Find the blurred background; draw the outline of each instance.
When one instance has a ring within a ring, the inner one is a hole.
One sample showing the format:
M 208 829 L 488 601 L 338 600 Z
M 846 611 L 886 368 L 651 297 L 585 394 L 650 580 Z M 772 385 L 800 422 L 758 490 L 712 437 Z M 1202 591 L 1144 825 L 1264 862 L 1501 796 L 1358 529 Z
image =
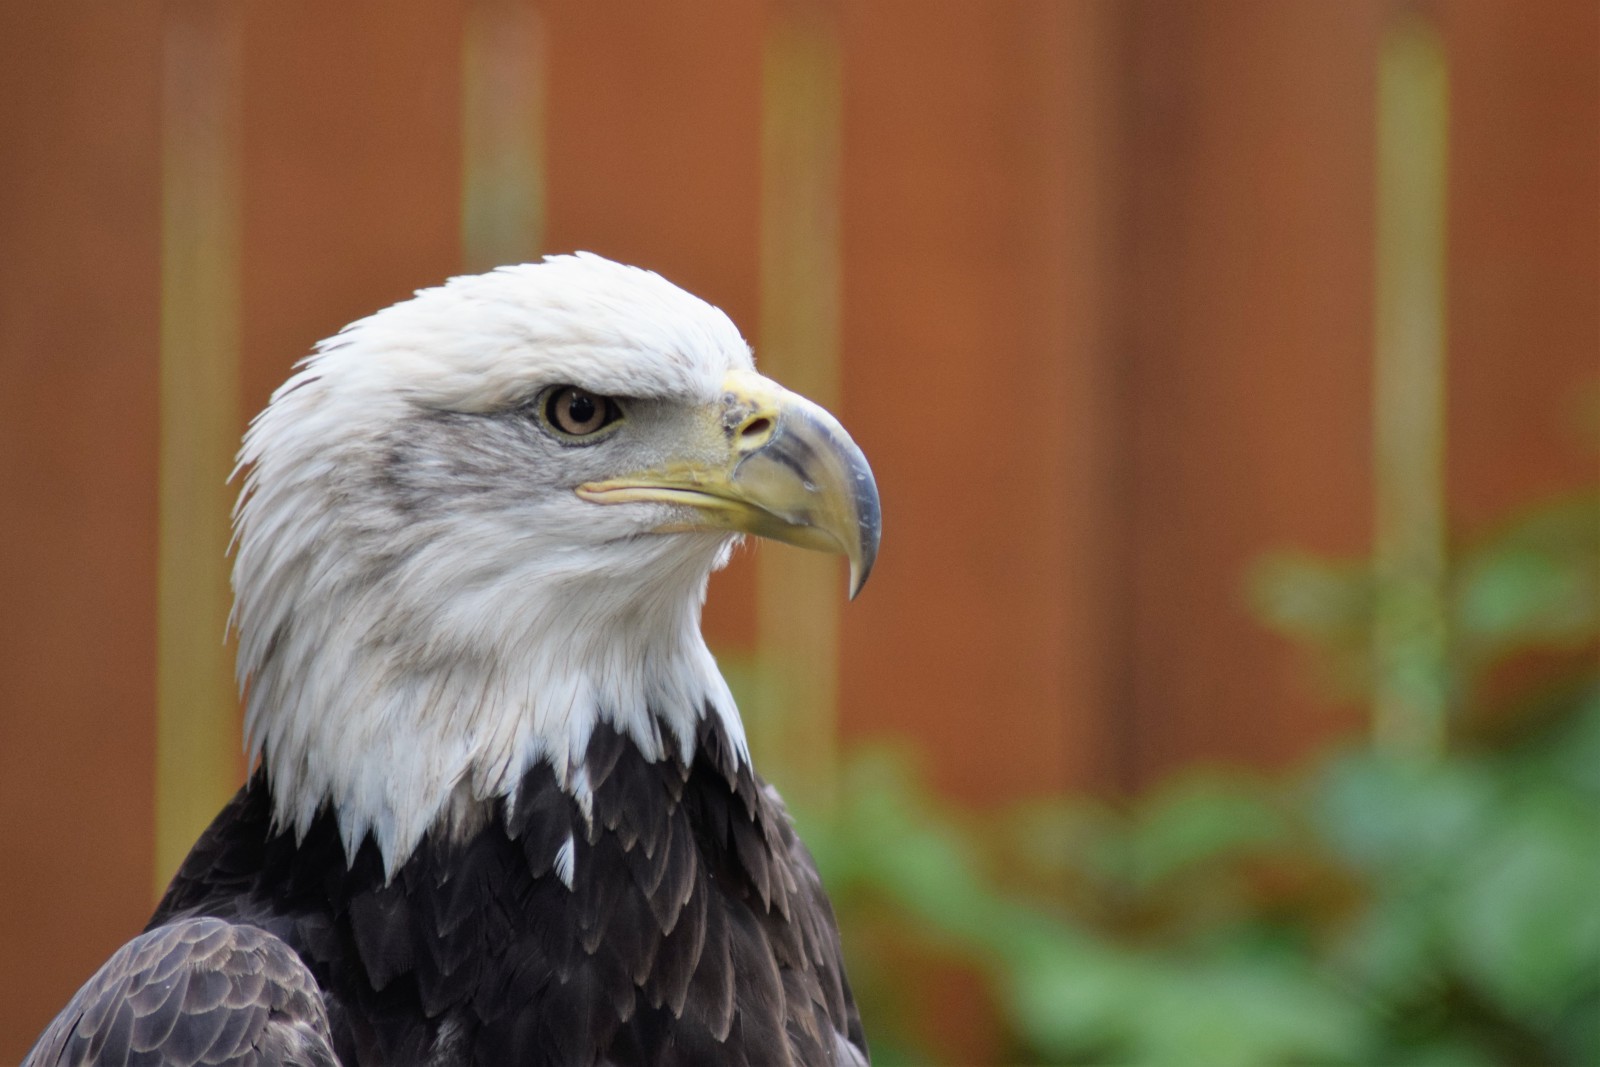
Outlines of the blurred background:
M 1589 1064 L 1600 1062 L 1600 507 L 1600 8 L 1590 0 L 1195 0 L 706 0 L 693 4 L 514 0 L 1 2 L 0 6 L 0 998 L 0 1063 L 15 1062 L 76 986 L 145 921 L 159 887 L 243 773 L 225 624 L 230 460 L 246 422 L 318 338 L 447 275 L 579 248 L 652 268 L 730 312 L 768 373 L 837 410 L 875 465 L 887 518 L 872 584 L 848 606 L 836 562 L 764 545 L 714 579 L 705 626 L 749 719 L 759 766 L 786 791 L 829 882 L 878 1063 Z

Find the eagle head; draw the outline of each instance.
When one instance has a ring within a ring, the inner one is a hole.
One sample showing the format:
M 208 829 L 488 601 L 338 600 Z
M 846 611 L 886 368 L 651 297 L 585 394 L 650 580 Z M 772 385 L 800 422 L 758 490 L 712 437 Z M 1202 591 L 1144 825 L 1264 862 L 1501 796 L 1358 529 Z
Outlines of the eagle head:
M 250 426 L 239 458 L 246 477 L 235 515 L 234 616 L 250 752 L 264 762 L 278 823 L 302 834 L 325 805 L 335 812 L 350 855 L 370 832 L 392 873 L 424 836 L 500 799 L 512 804 L 523 772 L 543 760 L 583 803 L 582 756 L 596 722 L 609 722 L 656 759 L 675 750 L 688 759 L 701 717 L 718 716 L 742 759 L 748 759 L 736 708 L 699 631 L 706 580 L 747 532 L 848 557 L 852 597 L 870 572 L 880 536 L 877 492 L 867 461 L 832 415 L 755 372 L 750 349 L 726 314 L 654 274 L 581 253 L 454 279 L 359 321 L 318 345 Z

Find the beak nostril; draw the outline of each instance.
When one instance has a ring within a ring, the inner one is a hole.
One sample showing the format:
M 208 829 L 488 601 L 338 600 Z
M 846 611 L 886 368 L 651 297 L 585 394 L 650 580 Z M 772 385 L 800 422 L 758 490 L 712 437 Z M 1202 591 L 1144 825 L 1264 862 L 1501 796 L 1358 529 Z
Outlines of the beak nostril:
M 749 420 L 740 430 L 740 436 L 746 439 L 752 439 L 766 434 L 772 429 L 772 422 L 770 418 L 764 416 Z

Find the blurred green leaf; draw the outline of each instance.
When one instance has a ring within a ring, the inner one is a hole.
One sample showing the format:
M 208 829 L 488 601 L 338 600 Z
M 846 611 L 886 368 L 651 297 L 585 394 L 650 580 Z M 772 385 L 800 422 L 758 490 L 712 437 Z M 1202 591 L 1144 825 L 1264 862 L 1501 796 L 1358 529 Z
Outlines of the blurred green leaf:
M 1315 816 L 1328 843 L 1347 861 L 1389 881 L 1415 882 L 1429 878 L 1460 849 L 1469 848 L 1487 807 L 1493 803 L 1493 785 L 1481 768 L 1467 761 L 1422 765 L 1373 751 L 1363 751 L 1332 760 L 1315 795 Z
M 1360 1010 L 1314 976 L 1297 960 L 1253 957 L 1213 960 L 1191 969 L 1166 970 L 1148 985 L 1145 1012 L 1160 1025 L 1141 1027 L 1134 1036 L 1132 1063 L 1153 1064 L 1201 1063 L 1263 1065 L 1291 1062 L 1358 1062 L 1365 1044 Z
M 1600 984 L 1600 814 L 1560 789 L 1548 789 L 1528 796 L 1506 799 L 1504 810 L 1488 825 L 1453 886 L 1447 912 L 1454 954 L 1464 973 L 1511 1014 L 1551 1022 L 1573 999 Z
M 1600 496 L 1585 494 L 1549 504 L 1522 516 L 1463 554 L 1456 581 L 1456 620 L 1459 636 L 1480 660 L 1504 656 L 1534 644 L 1572 645 L 1593 638 L 1600 629 Z
M 1089 798 L 1044 798 L 1006 813 L 967 813 L 935 797 L 903 753 L 857 752 L 846 761 L 833 809 L 799 815 L 804 833 L 832 890 L 878 1063 L 934 1063 L 914 969 L 953 956 L 987 975 L 1008 1044 L 1029 1062 L 1092 1064 L 1325 1064 L 1469 1067 L 1516 1063 L 1587 1067 L 1600 1062 L 1600 680 L 1592 660 L 1570 679 L 1543 679 L 1491 699 L 1479 682 L 1524 651 L 1580 649 L 1600 632 L 1600 497 L 1588 494 L 1532 509 L 1458 553 L 1452 573 L 1455 677 L 1462 721 L 1514 724 L 1460 738 L 1432 763 L 1362 749 L 1331 754 L 1288 782 L 1218 772 L 1183 774 L 1124 808 Z M 1280 555 L 1254 572 L 1254 602 L 1271 624 L 1318 647 L 1347 682 L 1366 677 L 1371 653 L 1372 570 L 1366 563 Z
M 1371 570 L 1366 563 L 1332 561 L 1304 554 L 1284 552 L 1268 556 L 1253 568 L 1248 588 L 1259 617 L 1282 632 L 1325 641 L 1364 636 L 1370 624 L 1373 605 Z
M 1258 783 L 1241 778 L 1212 775 L 1184 777 L 1174 780 L 1147 800 L 1128 833 L 1129 873 L 1135 887 L 1145 892 L 1206 862 L 1225 858 L 1281 840 L 1287 829 L 1284 818 Z

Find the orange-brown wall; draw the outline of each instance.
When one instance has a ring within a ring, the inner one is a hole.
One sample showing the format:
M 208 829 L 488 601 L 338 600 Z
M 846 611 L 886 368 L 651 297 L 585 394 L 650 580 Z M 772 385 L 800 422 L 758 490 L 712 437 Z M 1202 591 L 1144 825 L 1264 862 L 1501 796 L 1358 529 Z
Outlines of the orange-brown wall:
M 159 294 L 158 91 L 160 23 L 151 5 L 53 6 L 0 4 L 0 535 L 0 945 L 0 1063 L 16 1063 L 55 1007 L 148 915 L 153 822 L 158 298 Z
M 1240 571 L 1263 551 L 1286 545 L 1355 555 L 1368 543 L 1374 68 L 1388 3 L 991 0 L 877 0 L 824 7 L 841 55 L 842 413 L 877 469 L 886 510 L 885 548 L 870 588 L 841 615 L 841 730 L 847 741 L 892 737 L 918 743 L 942 788 L 976 803 L 1067 789 L 1128 790 L 1197 760 L 1282 766 L 1360 722 L 1312 690 L 1300 656 L 1247 617 Z M 0 1064 L 17 1060 L 46 1018 L 148 912 L 154 750 L 162 30 L 177 6 L 142 0 L 121 5 L 0 3 L 0 677 Z M 1450 217 L 1451 502 L 1463 521 L 1481 524 L 1520 499 L 1595 478 L 1594 444 L 1562 429 L 1575 393 L 1600 379 L 1600 13 L 1584 0 L 1468 0 L 1430 5 L 1452 65 Z M 476 0 L 310 3 L 245 3 L 241 79 L 241 425 L 319 336 L 459 269 L 462 31 Z M 545 249 L 588 248 L 653 267 L 727 308 L 759 346 L 762 51 L 775 9 L 736 1 L 623 4 L 543 2 Z M 749 558 L 715 580 L 706 626 L 720 649 L 749 650 L 756 611 Z

